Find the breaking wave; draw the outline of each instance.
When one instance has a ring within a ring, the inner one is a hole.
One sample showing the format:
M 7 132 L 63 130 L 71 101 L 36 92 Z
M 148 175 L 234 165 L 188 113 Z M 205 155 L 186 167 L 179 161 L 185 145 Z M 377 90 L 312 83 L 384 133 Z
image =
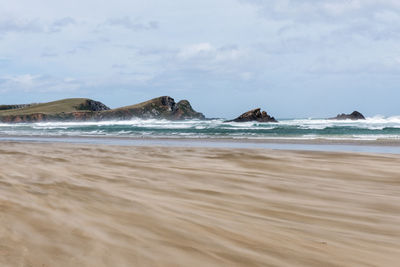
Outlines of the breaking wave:
M 222 119 L 174 121 L 162 120 L 145 120 L 137 119 L 122 121 L 80 122 L 50 122 L 30 123 L 12 124 L 0 123 L 0 136 L 10 136 L 14 135 L 23 136 L 97 136 L 124 137 L 147 138 L 208 138 L 279 139 L 283 138 L 298 139 L 363 139 L 367 140 L 388 139 L 400 139 L 400 116 L 387 117 L 375 116 L 362 121 L 338 121 L 322 119 L 283 119 L 276 123 L 270 123 L 248 122 L 244 123 L 226 122 Z

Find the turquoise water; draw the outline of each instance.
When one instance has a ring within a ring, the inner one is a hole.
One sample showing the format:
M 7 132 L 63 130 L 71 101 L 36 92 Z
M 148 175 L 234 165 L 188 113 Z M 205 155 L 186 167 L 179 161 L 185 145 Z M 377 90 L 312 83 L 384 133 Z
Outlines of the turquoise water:
M 252 122 L 244 123 L 226 123 L 221 119 L 204 121 L 194 120 L 183 121 L 151 120 L 108 121 L 96 122 L 56 122 L 12 124 L 0 124 L 0 136 L 61 136 L 94 137 L 99 136 L 145 138 L 168 138 L 205 139 L 209 138 L 238 139 L 311 139 L 344 140 L 377 140 L 381 139 L 394 140 L 400 140 L 400 116 L 386 118 L 382 117 L 376 117 L 368 118 L 364 121 L 336 121 L 320 119 L 281 119 L 279 123 L 256 123 Z

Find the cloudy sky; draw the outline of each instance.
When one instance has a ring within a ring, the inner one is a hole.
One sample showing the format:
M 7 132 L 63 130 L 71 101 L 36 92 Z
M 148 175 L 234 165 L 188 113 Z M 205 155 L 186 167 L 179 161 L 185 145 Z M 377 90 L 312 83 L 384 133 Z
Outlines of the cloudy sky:
M 169 95 L 178 100 L 185 98 L 198 110 L 210 117 L 233 117 L 251 108 L 261 107 L 276 117 L 323 117 L 357 109 L 368 115 L 400 115 L 398 100 L 400 96 L 400 0 L 203 0 L 199 1 L 177 0 L 112 0 L 34 0 L 0 0 L 0 104 L 49 101 L 69 97 L 87 97 L 102 101 L 112 107 L 128 105 L 163 95 Z

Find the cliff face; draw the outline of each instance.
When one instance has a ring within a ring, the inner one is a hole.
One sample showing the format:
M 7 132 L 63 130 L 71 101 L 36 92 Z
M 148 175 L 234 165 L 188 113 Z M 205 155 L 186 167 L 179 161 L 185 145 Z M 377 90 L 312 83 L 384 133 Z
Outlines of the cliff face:
M 109 110 L 111 109 L 102 103 L 98 101 L 90 100 L 92 99 L 88 99 L 81 104 L 76 107 L 78 111 L 79 110 L 83 110 L 96 111 L 100 111 Z
M 187 100 L 183 100 L 175 104 L 174 99 L 168 96 L 163 96 L 139 104 L 115 109 L 111 109 L 102 103 L 89 99 L 69 99 L 40 104 L 38 104 L 33 107 L 29 105 L 25 106 L 21 105 L 17 108 L 0 110 L 0 121 L 9 123 L 14 122 L 29 122 L 52 121 L 76 121 L 99 120 L 125 120 L 134 118 L 149 119 L 164 119 L 173 120 L 196 119 L 206 119 L 203 114 L 195 111 Z
M 35 122 L 58 121 L 85 121 L 89 120 L 93 118 L 94 114 L 93 112 L 73 112 L 69 113 L 49 114 L 40 113 L 21 115 L 14 115 L 0 116 L 0 121 L 7 123 L 20 123 L 29 122 L 27 123 Z

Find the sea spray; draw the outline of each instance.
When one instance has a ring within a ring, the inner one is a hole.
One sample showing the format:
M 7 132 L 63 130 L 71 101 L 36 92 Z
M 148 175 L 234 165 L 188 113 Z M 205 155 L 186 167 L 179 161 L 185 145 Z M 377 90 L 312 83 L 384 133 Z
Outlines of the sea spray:
M 190 120 L 180 121 L 158 120 L 151 119 L 147 120 L 136 119 L 121 121 L 57 122 L 24 123 L 14 124 L 0 124 L 0 135 L 5 136 L 90 136 L 94 137 L 99 136 L 145 138 L 213 138 L 236 139 L 312 139 L 369 140 L 386 139 L 391 140 L 400 139 L 400 116 L 388 117 L 377 116 L 354 122 L 350 120 L 338 121 L 319 119 L 280 119 L 278 123 L 244 122 L 246 123 L 226 122 L 222 119 L 206 120 Z

